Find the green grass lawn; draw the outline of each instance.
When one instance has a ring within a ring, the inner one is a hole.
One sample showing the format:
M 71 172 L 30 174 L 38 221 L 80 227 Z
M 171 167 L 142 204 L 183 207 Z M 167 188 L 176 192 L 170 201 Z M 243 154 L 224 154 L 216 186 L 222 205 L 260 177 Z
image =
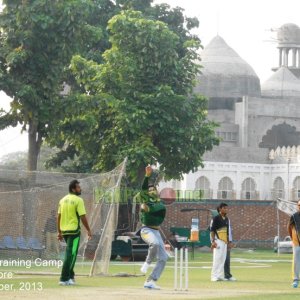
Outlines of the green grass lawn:
M 275 300 L 300 299 L 300 287 L 294 290 L 291 286 L 291 254 L 280 254 L 280 256 L 271 251 L 249 251 L 234 249 L 231 255 L 231 262 L 232 274 L 239 280 L 236 282 L 211 282 L 210 277 L 212 257 L 212 253 L 204 253 L 196 252 L 194 260 L 189 260 L 189 291 L 181 294 L 176 299 L 249 299 L 257 300 L 262 299 L 266 300 L 270 299 Z M 0 286 L 5 283 L 14 284 L 18 289 L 21 282 L 28 282 L 33 284 L 37 282 L 42 282 L 43 292 L 51 296 L 51 291 L 70 288 L 73 292 L 82 290 L 87 295 L 95 289 L 101 289 L 105 291 L 120 289 L 124 289 L 126 295 L 126 289 L 136 290 L 137 298 L 139 293 L 144 291 L 142 287 L 145 277 L 96 277 L 78 276 L 77 281 L 78 285 L 73 287 L 59 287 L 58 282 L 60 269 L 43 267 L 41 268 L 32 268 L 28 271 L 54 272 L 58 274 L 52 276 L 30 275 L 20 275 L 16 273 L 11 279 L 0 279 Z M 132 263 L 134 262 L 126 263 L 118 261 L 112 261 L 110 267 L 110 274 L 124 273 L 135 274 L 140 274 L 139 270 L 142 262 Z M 170 259 L 162 276 L 159 281 L 162 291 L 169 291 L 169 293 L 173 293 L 174 272 L 173 267 L 174 260 Z M 86 264 L 82 265 L 79 261 L 76 267 L 77 274 L 88 274 L 90 267 Z M 20 268 L 1 267 L 0 272 L 11 271 L 21 272 Z M 174 298 L 164 294 L 161 297 L 152 299 L 169 299 Z M 33 287 L 31 287 L 27 294 L 33 291 Z M 131 299 L 139 299 L 134 297 L 130 296 Z M 0 295 L 5 292 L 0 290 Z M 28 269 L 21 269 L 27 272 Z M 11 295 L 15 291 L 10 291 Z

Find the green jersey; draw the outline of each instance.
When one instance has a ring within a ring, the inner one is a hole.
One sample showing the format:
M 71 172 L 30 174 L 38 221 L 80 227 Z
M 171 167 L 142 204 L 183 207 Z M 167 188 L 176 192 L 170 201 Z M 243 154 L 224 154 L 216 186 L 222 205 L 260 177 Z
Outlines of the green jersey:
M 59 205 L 58 212 L 61 216 L 60 221 L 60 228 L 62 232 L 63 235 L 74 234 L 78 234 L 80 231 L 80 216 L 87 214 L 85 208 L 84 204 L 83 199 L 74 194 L 70 193 L 60 200 Z
M 163 203 L 162 203 L 157 195 L 152 195 L 152 194 L 148 192 L 148 183 L 149 177 L 145 176 L 144 181 L 142 186 L 142 190 L 139 195 L 142 203 L 146 204 L 149 208 L 149 211 L 147 211 L 141 210 L 141 221 L 143 225 L 150 226 L 159 226 L 164 220 L 166 213 L 166 209 Z

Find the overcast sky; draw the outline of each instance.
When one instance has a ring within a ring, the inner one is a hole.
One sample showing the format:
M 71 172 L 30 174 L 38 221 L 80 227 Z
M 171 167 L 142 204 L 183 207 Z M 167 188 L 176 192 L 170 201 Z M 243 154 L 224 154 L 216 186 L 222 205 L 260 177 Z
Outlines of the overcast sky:
M 271 68 L 278 66 L 278 52 L 276 40 L 277 34 L 273 30 L 277 29 L 285 23 L 294 23 L 300 26 L 300 19 L 299 15 L 300 9 L 300 0 L 248 0 L 163 0 L 156 0 L 155 3 L 167 3 L 173 7 L 178 6 L 185 9 L 186 15 L 198 17 L 200 24 L 199 28 L 195 31 L 202 41 L 203 46 L 207 45 L 213 37 L 219 34 L 227 43 L 231 47 L 245 60 L 251 65 L 259 77 L 262 83 L 272 75 Z
M 300 0 L 286 0 L 282 1 L 276 0 L 190 0 L 156 0 L 155 3 L 167 3 L 173 7 L 178 6 L 184 8 L 187 16 L 199 18 L 200 26 L 195 32 L 200 38 L 205 47 L 212 38 L 218 34 L 225 39 L 228 45 L 234 49 L 239 55 L 251 65 L 259 77 L 262 83 L 272 75 L 271 68 L 278 66 L 278 51 L 276 47 L 276 29 L 286 23 L 294 23 L 300 26 Z M 20 135 L 20 129 L 0 131 L 0 156 L 9 152 L 19 151 L 27 149 L 27 138 L 26 134 Z M 8 107 L 9 102 L 1 92 L 0 97 L 1 107 Z

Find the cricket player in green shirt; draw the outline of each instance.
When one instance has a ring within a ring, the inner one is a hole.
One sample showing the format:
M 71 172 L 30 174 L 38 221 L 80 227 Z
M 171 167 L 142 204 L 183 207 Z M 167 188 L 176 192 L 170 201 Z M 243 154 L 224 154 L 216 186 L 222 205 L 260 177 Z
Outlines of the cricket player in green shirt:
M 141 221 L 143 225 L 141 229 L 141 238 L 149 245 L 147 258 L 141 269 L 141 273 L 146 273 L 152 261 L 156 259 L 156 264 L 154 268 L 144 284 L 144 288 L 153 289 L 160 289 L 156 282 L 160 277 L 165 267 L 168 257 L 168 255 L 165 249 L 163 240 L 159 231 L 159 227 L 164 220 L 166 213 L 166 209 L 164 205 L 160 200 L 155 186 L 149 184 L 149 178 L 152 174 L 152 170 L 151 166 L 147 166 L 144 181 L 142 186 L 142 190 L 138 195 L 142 204 L 141 205 Z
M 58 230 L 58 240 L 65 240 L 66 244 L 67 244 L 59 285 L 74 285 L 75 281 L 74 276 L 75 276 L 74 269 L 78 251 L 80 239 L 80 219 L 87 231 L 89 240 L 91 239 L 91 232 L 86 216 L 86 212 L 83 200 L 79 195 L 81 195 L 81 190 L 80 183 L 76 180 L 72 180 L 69 185 L 69 194 L 60 200 L 58 210 L 57 226 Z

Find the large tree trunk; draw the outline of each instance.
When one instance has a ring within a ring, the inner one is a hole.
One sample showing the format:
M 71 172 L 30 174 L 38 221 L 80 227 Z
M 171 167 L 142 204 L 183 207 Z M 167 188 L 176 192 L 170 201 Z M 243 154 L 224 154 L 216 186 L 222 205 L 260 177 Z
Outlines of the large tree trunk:
M 37 124 L 33 121 L 32 120 L 29 124 L 28 141 L 29 145 L 28 154 L 28 159 L 27 170 L 30 171 L 35 171 L 37 170 L 37 166 L 38 156 L 39 155 L 42 142 L 42 138 L 37 129 L 38 128 Z
M 38 127 L 36 123 L 32 121 L 29 122 L 28 141 L 29 145 L 28 154 L 28 158 L 27 171 L 37 171 L 37 162 L 40 149 L 42 143 L 42 139 L 37 129 Z M 22 193 L 23 199 L 24 233 L 28 236 L 35 236 L 35 232 L 36 228 L 35 223 L 33 219 L 36 214 L 36 199 L 35 194 L 28 196 L 28 193 Z M 22 186 L 23 190 L 27 188 L 28 189 L 36 187 L 36 173 L 32 173 L 28 172 L 26 179 L 26 182 L 24 186 Z

